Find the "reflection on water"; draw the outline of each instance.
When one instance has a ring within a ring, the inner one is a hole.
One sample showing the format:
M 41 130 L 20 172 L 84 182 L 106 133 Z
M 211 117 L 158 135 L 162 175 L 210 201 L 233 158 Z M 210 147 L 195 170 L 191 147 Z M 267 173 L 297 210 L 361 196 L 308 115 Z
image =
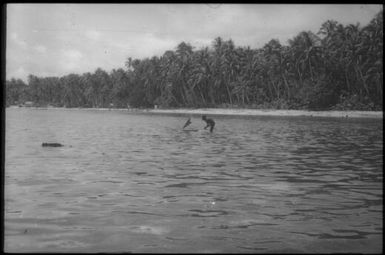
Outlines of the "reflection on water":
M 192 118 L 191 128 L 200 129 L 196 132 L 183 132 L 181 128 L 187 116 L 166 116 L 108 111 L 13 109 L 8 107 L 6 115 L 5 194 L 5 251 L 22 252 L 232 252 L 250 253 L 283 252 L 382 252 L 383 173 L 383 120 L 373 120 L 285 117 L 215 117 L 217 124 L 213 133 L 203 130 L 204 124 L 197 116 Z M 58 148 L 40 147 L 42 142 L 60 142 L 66 146 Z

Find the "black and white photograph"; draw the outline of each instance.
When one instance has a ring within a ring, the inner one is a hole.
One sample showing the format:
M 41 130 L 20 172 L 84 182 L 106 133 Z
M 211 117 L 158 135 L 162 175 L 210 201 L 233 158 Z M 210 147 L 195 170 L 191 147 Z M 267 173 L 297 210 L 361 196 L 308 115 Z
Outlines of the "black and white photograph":
M 4 117 L 3 230 L 3 253 L 243 253 L 329 254 L 336 253 L 381 254 L 383 250 L 383 4 L 357 4 L 182 3 L 4 3 L 4 46 L 3 113 Z

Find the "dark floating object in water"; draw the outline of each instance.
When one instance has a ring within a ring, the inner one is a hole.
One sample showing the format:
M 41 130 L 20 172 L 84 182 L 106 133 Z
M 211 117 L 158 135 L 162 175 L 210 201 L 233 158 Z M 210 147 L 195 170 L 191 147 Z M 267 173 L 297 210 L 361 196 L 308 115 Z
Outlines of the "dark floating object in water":
M 60 147 L 65 146 L 59 143 L 42 143 L 42 146 L 45 147 Z
M 200 130 L 196 129 L 183 129 L 183 131 L 188 132 L 196 132 Z
M 189 118 L 186 122 L 183 127 L 183 129 L 192 123 L 191 120 L 191 118 Z

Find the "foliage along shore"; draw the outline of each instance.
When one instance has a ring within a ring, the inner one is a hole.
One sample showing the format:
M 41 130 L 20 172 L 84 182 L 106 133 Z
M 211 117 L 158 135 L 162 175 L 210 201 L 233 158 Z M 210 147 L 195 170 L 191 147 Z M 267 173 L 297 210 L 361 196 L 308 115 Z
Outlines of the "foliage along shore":
M 158 57 L 139 59 L 128 58 L 125 69 L 114 69 L 109 73 L 99 68 L 93 73 L 71 74 L 60 77 L 40 77 L 29 75 L 27 85 L 21 80 L 12 79 L 6 81 L 6 105 L 22 104 L 29 100 L 36 106 L 51 105 L 61 107 L 86 107 L 90 108 L 117 107 L 152 108 L 156 106 L 163 108 L 234 108 L 316 110 L 360 110 L 383 111 L 383 11 L 381 10 L 364 28 L 357 24 L 344 25 L 332 20 L 325 21 L 316 34 L 310 31 L 303 31 L 288 41 L 288 45 L 282 45 L 278 40 L 273 39 L 261 48 L 239 47 L 230 39 L 226 41 L 219 37 L 213 40 L 212 46 L 196 50 L 188 43 L 181 42 L 174 51 L 170 50 Z

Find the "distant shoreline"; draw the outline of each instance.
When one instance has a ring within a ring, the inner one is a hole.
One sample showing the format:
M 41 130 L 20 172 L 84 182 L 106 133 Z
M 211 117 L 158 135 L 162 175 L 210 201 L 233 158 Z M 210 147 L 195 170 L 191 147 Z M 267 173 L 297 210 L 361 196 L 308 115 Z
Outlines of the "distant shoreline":
M 174 109 L 154 109 L 124 108 L 75 108 L 53 107 L 19 107 L 21 108 L 44 109 L 76 110 L 81 110 L 120 111 L 124 111 L 140 113 L 168 114 L 205 115 L 218 115 L 241 116 L 296 116 L 319 117 L 353 118 L 370 118 L 383 119 L 383 111 L 354 111 L 350 110 L 344 111 L 319 111 L 297 110 L 286 110 L 264 109 L 247 109 L 215 108 L 206 108 L 190 109 L 186 108 Z M 8 108 L 20 108 L 17 106 L 11 106 Z
M 221 115 L 246 116 L 296 116 L 319 117 L 356 118 L 383 118 L 383 111 L 318 111 L 296 110 L 280 110 L 268 109 L 264 110 L 260 109 L 236 109 L 214 108 L 201 108 L 199 109 L 154 109 L 148 110 L 148 112 L 155 113 L 171 113 L 180 114 Z

